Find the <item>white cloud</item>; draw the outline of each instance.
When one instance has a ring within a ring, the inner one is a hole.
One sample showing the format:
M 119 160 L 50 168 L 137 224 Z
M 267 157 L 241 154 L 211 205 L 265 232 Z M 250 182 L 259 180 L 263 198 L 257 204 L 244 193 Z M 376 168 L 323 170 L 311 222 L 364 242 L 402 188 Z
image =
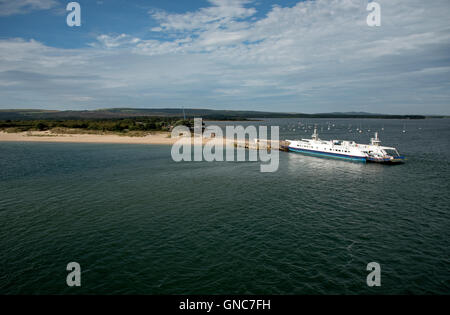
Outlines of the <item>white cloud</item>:
M 207 0 L 211 3 L 211 7 L 203 8 L 195 12 L 190 12 L 182 14 L 172 14 L 162 11 L 151 11 L 150 13 L 152 17 L 160 23 L 160 30 L 165 31 L 188 31 L 203 30 L 213 28 L 218 28 L 240 19 L 248 18 L 256 13 L 255 8 L 247 8 L 244 6 L 252 1 L 246 0 Z
M 27 13 L 31 11 L 40 10 L 47 10 L 55 7 L 59 3 L 55 0 L 0 0 L 0 16 L 8 16 L 18 14 L 23 14 Z
M 115 48 L 127 46 L 132 46 L 137 44 L 141 42 L 140 38 L 133 37 L 126 34 L 121 34 L 116 36 L 112 36 L 103 34 L 97 37 L 97 40 L 100 45 L 105 48 Z M 96 42 L 90 45 L 92 46 L 96 46 Z
M 160 24 L 153 28 L 164 40 L 139 37 L 128 34 L 104 34 L 97 37 L 97 42 L 90 47 L 71 50 L 52 48 L 33 40 L 12 39 L 0 41 L 0 91 L 2 95 L 1 107 L 46 103 L 48 107 L 75 106 L 81 101 L 93 108 L 115 106 L 180 106 L 238 108 L 308 112 L 366 110 L 391 113 L 450 113 L 450 58 L 450 26 L 447 20 L 450 10 L 449 0 L 435 0 L 431 6 L 420 0 L 378 0 L 382 9 L 382 27 L 370 28 L 366 23 L 366 0 L 322 0 L 301 2 L 291 7 L 274 6 L 264 17 L 255 19 L 254 3 L 247 1 L 211 1 L 211 6 L 183 14 L 172 14 L 165 12 L 151 12 Z M 67 97 L 74 94 L 74 90 L 79 91 L 81 98 Z

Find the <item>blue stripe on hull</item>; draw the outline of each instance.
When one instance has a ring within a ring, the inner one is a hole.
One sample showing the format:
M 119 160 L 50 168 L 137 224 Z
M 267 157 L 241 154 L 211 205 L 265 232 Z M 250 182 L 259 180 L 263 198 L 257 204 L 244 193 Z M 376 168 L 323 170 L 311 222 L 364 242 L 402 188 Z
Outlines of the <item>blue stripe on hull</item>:
M 302 149 L 300 149 L 289 147 L 289 150 L 293 152 L 302 153 L 310 155 L 318 156 L 335 158 L 361 162 L 366 162 L 366 158 L 365 157 L 361 157 L 346 155 L 317 151 Z

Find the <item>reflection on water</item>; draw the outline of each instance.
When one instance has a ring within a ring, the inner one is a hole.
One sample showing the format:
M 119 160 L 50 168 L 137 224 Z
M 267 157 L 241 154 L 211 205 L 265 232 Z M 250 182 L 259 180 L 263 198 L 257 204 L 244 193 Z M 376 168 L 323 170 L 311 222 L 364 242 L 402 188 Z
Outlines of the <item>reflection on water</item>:
M 326 157 L 318 157 L 310 156 L 299 153 L 289 153 L 288 160 L 288 167 L 291 172 L 298 171 L 310 170 L 318 176 L 323 176 L 339 173 L 353 174 L 358 176 L 362 174 L 366 171 L 366 164 L 361 162 L 356 162 L 337 159 L 330 158 Z

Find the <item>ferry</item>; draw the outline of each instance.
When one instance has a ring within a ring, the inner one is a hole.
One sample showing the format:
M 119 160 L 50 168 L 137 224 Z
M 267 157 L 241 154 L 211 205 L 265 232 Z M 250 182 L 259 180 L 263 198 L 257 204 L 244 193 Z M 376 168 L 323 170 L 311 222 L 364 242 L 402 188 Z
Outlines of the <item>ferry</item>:
M 392 147 L 381 146 L 381 142 L 376 131 L 374 138 L 371 138 L 371 144 L 359 144 L 353 141 L 333 140 L 328 141 L 319 139 L 316 127 L 311 139 L 291 140 L 285 140 L 288 144 L 288 150 L 292 152 L 296 152 L 310 155 L 335 158 L 361 162 L 369 162 L 387 164 L 396 164 L 405 162 L 405 157 L 399 154 L 396 148 Z

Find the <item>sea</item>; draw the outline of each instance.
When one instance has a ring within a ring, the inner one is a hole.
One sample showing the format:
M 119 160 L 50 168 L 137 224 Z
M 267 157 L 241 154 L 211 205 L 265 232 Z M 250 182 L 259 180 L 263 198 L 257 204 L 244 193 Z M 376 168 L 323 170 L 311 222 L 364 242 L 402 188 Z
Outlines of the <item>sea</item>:
M 400 120 L 366 119 L 264 119 L 248 122 L 207 122 L 207 125 L 279 126 L 281 139 L 310 138 L 315 125 L 322 140 L 341 139 L 367 143 L 377 130 L 383 145 L 396 147 L 407 159 L 406 163 L 393 166 L 355 162 L 280 152 L 278 172 L 260 173 L 260 162 L 176 162 L 171 159 L 171 146 L 152 145 L 0 142 L 0 294 L 288 294 L 450 294 L 450 119 Z M 69 262 L 77 262 L 81 269 L 81 287 L 68 287 L 67 281 Z M 366 266 L 374 261 L 380 265 L 380 286 L 368 286 L 367 279 L 371 272 Z

